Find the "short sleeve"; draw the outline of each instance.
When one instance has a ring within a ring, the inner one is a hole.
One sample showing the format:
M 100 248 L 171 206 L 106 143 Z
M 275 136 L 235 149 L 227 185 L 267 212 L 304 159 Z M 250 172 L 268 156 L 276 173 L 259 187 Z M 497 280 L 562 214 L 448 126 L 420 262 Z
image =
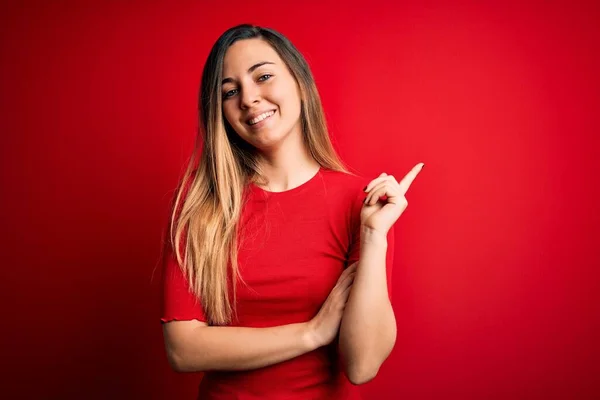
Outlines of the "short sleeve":
M 162 323 L 168 322 L 174 320 L 191 320 L 195 319 L 201 321 L 206 322 L 206 317 L 203 311 L 200 301 L 190 290 L 190 286 L 178 263 L 169 243 L 167 242 L 164 253 L 163 266 L 163 288 L 161 318 Z
M 170 225 L 167 223 L 167 230 L 164 237 L 162 253 L 162 291 L 161 314 L 161 322 L 163 323 L 175 320 L 191 320 L 195 319 L 206 323 L 206 317 L 199 299 L 191 292 L 189 283 L 178 262 L 171 242 L 168 235 Z M 191 178 L 185 182 L 180 182 L 180 185 L 184 185 L 184 198 L 187 194 L 191 184 Z M 181 238 L 181 242 L 185 244 L 185 231 Z M 193 170 L 192 177 L 197 173 Z M 175 198 L 173 198 L 173 208 Z
M 355 199 L 352 208 L 350 220 L 351 232 L 351 238 L 347 264 L 348 266 L 359 260 L 360 254 L 360 214 L 366 193 L 365 193 L 360 190 L 360 194 Z M 394 258 L 395 238 L 394 225 L 388 230 L 387 238 L 386 267 L 386 273 L 388 294 L 391 301 L 392 296 L 392 275 Z

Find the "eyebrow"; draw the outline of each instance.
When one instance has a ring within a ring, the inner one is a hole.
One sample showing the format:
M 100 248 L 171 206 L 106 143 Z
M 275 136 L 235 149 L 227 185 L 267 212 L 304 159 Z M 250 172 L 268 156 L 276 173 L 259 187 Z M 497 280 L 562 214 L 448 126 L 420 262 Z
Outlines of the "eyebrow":
M 248 73 L 251 73 L 258 68 L 266 64 L 275 64 L 275 63 L 267 61 L 263 61 L 256 64 L 255 64 L 248 69 Z M 228 77 L 228 78 L 223 79 L 222 84 L 223 85 L 234 81 L 233 78 Z

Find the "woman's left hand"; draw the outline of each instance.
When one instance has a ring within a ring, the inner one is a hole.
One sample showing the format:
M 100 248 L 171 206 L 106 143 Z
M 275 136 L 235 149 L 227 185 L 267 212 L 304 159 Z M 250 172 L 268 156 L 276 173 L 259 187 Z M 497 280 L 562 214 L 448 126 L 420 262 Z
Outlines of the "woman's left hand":
M 397 220 L 407 207 L 408 203 L 405 197 L 406 192 L 425 164 L 419 163 L 398 183 L 394 176 L 383 173 L 377 178 L 371 181 L 367 186 L 365 190 L 367 194 L 361 212 L 361 225 L 386 235 L 389 230 Z M 385 195 L 385 200 L 379 199 Z

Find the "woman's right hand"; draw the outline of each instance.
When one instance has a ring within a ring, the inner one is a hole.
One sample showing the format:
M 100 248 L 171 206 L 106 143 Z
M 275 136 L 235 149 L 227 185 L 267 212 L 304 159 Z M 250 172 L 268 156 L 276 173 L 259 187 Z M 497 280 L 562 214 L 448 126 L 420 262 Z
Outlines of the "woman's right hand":
M 356 271 L 357 261 L 343 271 L 334 287 L 319 311 L 315 317 L 308 322 L 308 328 L 310 336 L 314 342 L 315 348 L 327 345 L 331 343 L 337 335 L 340 325 L 344 309 L 347 302 Z

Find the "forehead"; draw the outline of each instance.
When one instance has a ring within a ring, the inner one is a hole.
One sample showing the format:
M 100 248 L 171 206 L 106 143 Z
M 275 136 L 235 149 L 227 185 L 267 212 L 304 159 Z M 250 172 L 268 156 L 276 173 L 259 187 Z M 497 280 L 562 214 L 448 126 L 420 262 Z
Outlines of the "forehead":
M 223 77 L 245 73 L 251 67 L 259 62 L 268 61 L 281 65 L 282 61 L 277 53 L 268 43 L 261 39 L 254 38 L 250 39 L 239 40 L 229 47 L 225 54 L 223 66 Z

